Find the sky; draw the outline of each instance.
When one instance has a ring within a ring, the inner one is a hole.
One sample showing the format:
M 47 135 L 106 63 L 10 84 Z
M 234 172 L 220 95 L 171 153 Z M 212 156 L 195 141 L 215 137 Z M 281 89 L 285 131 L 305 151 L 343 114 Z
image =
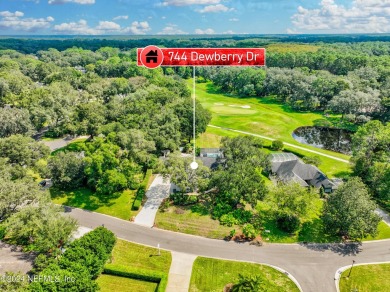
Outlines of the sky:
M 371 33 L 390 33 L 390 0 L 0 0 L 0 35 L 161 35 L 196 34 L 306 34 Z

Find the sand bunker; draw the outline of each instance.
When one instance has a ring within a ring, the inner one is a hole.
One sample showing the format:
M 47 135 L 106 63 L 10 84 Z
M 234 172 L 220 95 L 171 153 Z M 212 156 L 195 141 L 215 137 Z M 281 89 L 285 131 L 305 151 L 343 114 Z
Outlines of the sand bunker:
M 239 107 L 245 109 L 250 109 L 251 107 L 252 106 L 246 105 L 242 106 L 236 105 L 228 105 L 231 107 Z

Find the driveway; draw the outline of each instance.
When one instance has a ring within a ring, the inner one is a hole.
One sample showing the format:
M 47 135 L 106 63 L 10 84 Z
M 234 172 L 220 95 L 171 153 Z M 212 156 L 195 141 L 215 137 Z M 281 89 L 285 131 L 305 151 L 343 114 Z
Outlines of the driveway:
M 146 192 L 147 200 L 141 210 L 135 218 L 134 223 L 140 225 L 148 227 L 153 227 L 156 215 L 159 207 L 164 199 L 169 197 L 170 192 L 171 184 L 169 179 L 164 180 L 164 179 L 161 175 L 157 175 L 150 186 L 149 190 Z
M 162 249 L 201 256 L 269 264 L 282 268 L 296 278 L 304 292 L 328 292 L 335 291 L 334 276 L 338 268 L 351 264 L 353 259 L 358 263 L 390 261 L 390 241 L 385 241 L 366 242 L 361 245 L 357 244 L 265 244 L 262 248 L 246 244 L 216 240 L 167 231 L 155 228 L 146 228 L 127 221 L 96 213 L 75 208 L 67 208 L 68 214 L 79 221 L 80 225 L 91 228 L 95 228 L 103 224 L 120 238 L 134 242 L 155 247 L 159 244 Z

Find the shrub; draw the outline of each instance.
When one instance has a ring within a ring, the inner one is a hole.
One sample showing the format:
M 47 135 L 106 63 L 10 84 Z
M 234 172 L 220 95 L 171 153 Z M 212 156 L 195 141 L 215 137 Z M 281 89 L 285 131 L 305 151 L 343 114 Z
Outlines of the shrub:
M 293 214 L 289 213 L 283 213 L 280 213 L 277 218 L 277 226 L 282 230 L 289 233 L 292 233 L 298 230 L 300 226 L 300 221 L 299 217 Z
M 5 237 L 6 233 L 6 227 L 5 226 L 1 226 L 0 224 L 0 240 L 1 240 Z
M 230 214 L 225 214 L 221 216 L 219 220 L 222 225 L 225 225 L 230 227 L 238 223 L 238 220 L 234 217 L 232 213 L 228 213 Z
M 283 149 L 284 145 L 282 141 L 278 140 L 274 140 L 273 142 L 272 140 L 272 144 L 271 148 L 276 151 L 279 151 Z
M 307 164 L 311 164 L 316 166 L 317 168 L 320 164 L 321 166 L 321 160 L 319 156 L 306 156 L 301 159 Z
M 138 211 L 140 207 L 142 202 L 140 200 L 136 200 L 133 202 L 132 209 L 134 211 Z
M 215 219 L 219 219 L 222 215 L 227 214 L 231 212 L 233 208 L 228 204 L 224 202 L 220 202 L 215 205 L 212 212 L 212 218 Z
M 250 223 L 250 221 L 252 217 L 252 213 L 248 210 L 241 209 L 237 209 L 233 211 L 232 214 L 233 215 L 236 220 L 237 218 L 238 223 L 241 224 Z
M 251 224 L 245 224 L 243 228 L 243 232 L 244 236 L 250 239 L 252 239 L 256 237 L 257 236 L 257 232 L 253 225 Z

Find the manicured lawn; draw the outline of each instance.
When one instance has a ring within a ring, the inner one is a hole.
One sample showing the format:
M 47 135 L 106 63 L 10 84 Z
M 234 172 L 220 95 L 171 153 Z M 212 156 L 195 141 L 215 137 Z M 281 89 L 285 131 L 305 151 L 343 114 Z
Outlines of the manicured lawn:
M 350 269 L 348 269 L 342 273 L 340 283 L 340 291 L 343 292 L 357 291 L 362 292 L 385 292 L 390 291 L 390 264 L 380 264 L 376 265 L 364 265 L 354 266 L 352 270 L 351 274 L 349 278 L 347 277 Z
M 136 190 L 126 190 L 114 197 L 102 196 L 97 195 L 89 189 L 83 188 L 72 191 L 61 191 L 51 188 L 50 192 L 53 203 L 80 208 L 105 214 L 120 218 L 128 221 L 132 216 L 136 216 L 139 211 L 132 211 L 131 208 L 135 195 Z
M 112 252 L 112 256 L 106 264 L 104 268 L 116 271 L 125 271 L 140 275 L 145 274 L 155 273 L 155 275 L 168 275 L 172 259 L 171 253 L 162 249 L 159 256 L 158 249 L 141 245 L 118 239 Z M 100 291 L 152 291 L 156 291 L 158 284 L 153 282 L 133 279 L 134 276 L 126 277 L 103 274 L 97 279 L 98 283 L 102 290 Z
M 219 93 L 211 83 L 200 83 L 196 85 L 196 96 L 203 106 L 212 112 L 212 119 L 210 124 L 223 127 L 235 129 L 266 136 L 323 153 L 344 159 L 349 160 L 349 156 L 339 153 L 321 149 L 299 143 L 293 139 L 292 132 L 297 128 L 303 126 L 310 126 L 319 124 L 325 120 L 333 122 L 338 120 L 337 116 L 324 117 L 321 113 L 304 112 L 304 113 L 294 111 L 289 107 L 278 102 L 273 97 L 253 98 L 240 98 Z M 350 167 L 348 163 L 341 162 L 325 157 L 321 156 L 322 164 L 320 168 L 330 176 L 336 176 L 350 172 Z M 215 129 L 208 127 L 206 134 L 197 139 L 200 147 L 215 147 L 222 136 L 237 136 L 228 134 L 229 130 Z M 290 149 L 304 155 L 313 156 L 313 153 L 303 151 L 303 150 Z
M 119 239 L 113 249 L 111 261 L 109 261 L 109 267 L 122 266 L 131 266 L 132 268 L 136 268 L 153 271 L 157 271 L 165 273 L 169 273 L 169 269 L 172 261 L 171 253 L 167 251 L 161 250 L 160 253 L 160 257 L 158 254 L 158 249 L 133 243 Z
M 230 261 L 199 257 L 194 262 L 189 291 L 193 292 L 204 291 L 223 291 L 224 286 L 230 283 L 237 283 L 239 273 L 245 275 L 258 275 L 266 282 L 267 291 L 299 291 L 295 284 L 284 274 L 270 267 L 263 265 L 250 263 Z
M 208 215 L 206 211 L 199 210 L 198 212 L 194 212 L 189 208 L 172 206 L 165 212 L 158 212 L 156 218 L 156 224 L 158 228 L 195 235 L 217 239 L 222 239 L 228 235 L 233 228 L 238 232 L 242 232 L 238 226 L 229 227 L 220 225 L 218 220 L 214 220 Z
M 149 282 L 123 277 L 103 274 L 98 277 L 97 282 L 100 288 L 100 292 L 110 292 L 114 291 L 129 292 L 139 291 L 146 292 L 155 292 L 157 287 L 157 283 Z

